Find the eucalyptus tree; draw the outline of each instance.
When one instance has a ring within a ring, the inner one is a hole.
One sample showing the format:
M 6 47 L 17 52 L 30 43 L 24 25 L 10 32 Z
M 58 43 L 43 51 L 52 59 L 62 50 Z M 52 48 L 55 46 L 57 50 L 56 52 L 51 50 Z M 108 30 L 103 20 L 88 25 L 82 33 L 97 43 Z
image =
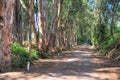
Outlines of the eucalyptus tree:
M 15 0 L 1 0 L 0 3 L 0 14 L 1 12 L 0 17 L 1 17 L 3 22 L 4 22 L 4 25 L 1 25 L 2 27 L 0 30 L 1 35 L 0 40 L 0 71 L 9 71 L 11 68 L 11 49 L 12 35 L 13 20 L 13 16 L 14 10 Z

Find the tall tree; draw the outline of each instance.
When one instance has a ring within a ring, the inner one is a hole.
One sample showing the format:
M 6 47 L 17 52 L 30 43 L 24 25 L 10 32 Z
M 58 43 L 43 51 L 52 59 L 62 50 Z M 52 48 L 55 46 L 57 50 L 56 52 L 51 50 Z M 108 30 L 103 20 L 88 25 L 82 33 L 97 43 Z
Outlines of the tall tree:
M 48 17 L 47 12 L 47 0 L 41 0 L 38 2 L 39 6 L 38 4 L 39 9 L 38 7 L 38 12 L 40 12 L 40 23 L 39 21 L 40 25 L 40 29 L 39 27 L 40 31 L 39 29 L 40 33 L 41 38 L 39 39 L 41 39 L 40 42 L 41 40 L 40 45 L 41 49 L 45 50 L 46 52 L 46 47 L 48 42 L 47 41 L 47 37 L 46 32 L 47 34 L 46 29 L 48 25 L 47 21 L 48 23 L 47 19 L 47 15 Z
M 9 71 L 11 68 L 11 48 L 12 34 L 13 21 L 13 17 L 14 9 L 15 0 L 1 0 L 0 3 L 2 6 L 0 8 L 3 8 L 1 9 L 0 10 L 3 10 L 1 11 L 0 12 L 3 14 L 1 15 L 0 15 L 3 19 L 4 21 L 4 25 L 2 29 L 0 29 L 1 32 L 2 30 L 2 34 L 0 35 L 2 35 L 0 41 L 0 65 L 1 63 L 0 67 L 0 71 Z

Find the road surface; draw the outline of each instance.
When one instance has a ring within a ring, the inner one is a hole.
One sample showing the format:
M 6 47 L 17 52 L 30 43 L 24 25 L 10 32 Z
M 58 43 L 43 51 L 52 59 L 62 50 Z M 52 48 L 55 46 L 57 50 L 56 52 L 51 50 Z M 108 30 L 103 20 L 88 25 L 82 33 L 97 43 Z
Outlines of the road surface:
M 91 46 L 87 45 L 80 45 L 82 46 L 78 46 L 76 49 L 69 51 L 67 51 L 55 56 L 51 59 L 40 59 L 35 62 L 35 65 L 34 65 L 30 67 L 30 71 L 26 71 L 26 69 L 15 70 L 15 71 L 5 73 L 1 73 L 0 76 L 0 80 L 120 80 L 120 65 L 115 62 L 107 60 L 106 59 L 95 56 L 95 53 L 88 49 Z

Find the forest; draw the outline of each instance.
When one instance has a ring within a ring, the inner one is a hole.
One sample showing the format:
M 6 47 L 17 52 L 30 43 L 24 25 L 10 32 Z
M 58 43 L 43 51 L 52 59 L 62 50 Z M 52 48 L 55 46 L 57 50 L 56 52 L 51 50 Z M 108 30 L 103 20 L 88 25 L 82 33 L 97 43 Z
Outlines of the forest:
M 30 63 L 34 65 L 34 61 L 40 59 L 38 58 L 46 59 L 64 51 L 70 50 L 75 47 L 82 44 L 87 44 L 91 46 L 93 51 L 97 53 L 97 55 L 110 59 L 117 61 L 120 61 L 120 0 L 0 0 L 0 72 L 12 71 L 11 70 L 11 68 L 24 68 L 29 60 L 31 62 Z

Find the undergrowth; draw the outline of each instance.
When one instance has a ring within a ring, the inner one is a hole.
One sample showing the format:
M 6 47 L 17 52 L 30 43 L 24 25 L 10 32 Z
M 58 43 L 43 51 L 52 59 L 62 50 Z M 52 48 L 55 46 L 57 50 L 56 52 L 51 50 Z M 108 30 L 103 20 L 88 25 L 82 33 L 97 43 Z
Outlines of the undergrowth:
M 120 37 L 120 35 L 119 34 L 115 34 L 114 36 L 114 40 L 112 37 L 100 44 L 102 45 L 99 46 L 98 53 L 99 55 L 103 56 L 107 56 L 107 57 L 115 59 L 116 57 L 120 55 L 119 52 L 118 48 L 119 50 L 119 48 L 116 47 L 120 45 L 119 43 Z
M 29 61 L 32 63 L 34 62 L 32 61 L 39 58 L 38 53 L 39 52 L 35 49 L 27 50 L 25 47 L 20 45 L 21 44 L 16 43 L 12 43 L 12 67 L 25 67 L 28 60 Z

